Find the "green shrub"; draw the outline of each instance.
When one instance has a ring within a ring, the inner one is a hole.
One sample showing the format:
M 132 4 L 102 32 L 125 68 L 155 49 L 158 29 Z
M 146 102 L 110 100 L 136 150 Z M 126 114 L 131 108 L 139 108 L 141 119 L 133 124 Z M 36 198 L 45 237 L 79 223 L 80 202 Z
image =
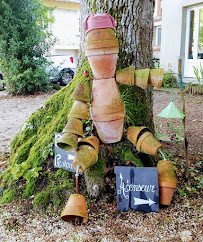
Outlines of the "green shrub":
M 48 7 L 40 0 L 26 0 L 28 1 L 21 0 L 17 1 L 13 0 L 6 1 L 4 0 L 0 0 L 0 33 L 2 33 L 0 36 L 0 67 L 4 75 L 6 87 L 10 93 L 15 94 L 24 95 L 33 94 L 40 91 L 44 91 L 48 89 L 50 84 L 49 81 L 49 74 L 46 73 L 46 69 L 48 64 L 47 60 L 43 57 L 48 51 L 54 42 L 52 37 L 48 30 L 48 24 L 54 20 L 49 13 L 53 9 Z
M 164 88 L 168 88 L 173 87 L 173 86 L 176 82 L 176 78 L 173 74 L 171 70 L 166 71 L 164 73 L 163 82 L 163 86 Z
M 14 199 L 17 197 L 17 193 L 15 189 L 7 189 L 3 192 L 3 196 L 1 200 L 0 199 L 0 203 L 9 203 Z

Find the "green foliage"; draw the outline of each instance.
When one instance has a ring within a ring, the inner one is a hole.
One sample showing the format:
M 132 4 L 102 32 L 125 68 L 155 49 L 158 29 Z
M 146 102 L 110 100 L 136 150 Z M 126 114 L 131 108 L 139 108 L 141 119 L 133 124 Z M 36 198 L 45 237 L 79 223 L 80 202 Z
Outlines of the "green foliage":
M 66 179 L 53 179 L 55 178 L 52 175 L 52 180 L 48 186 L 47 189 L 42 191 L 35 196 L 33 203 L 34 206 L 38 206 L 45 207 L 49 204 L 52 204 L 53 206 L 54 211 L 57 211 L 67 197 L 73 192 L 74 188 L 74 183 L 70 180 L 67 179 L 69 177 L 66 177 Z M 59 173 L 58 172 L 57 177 L 59 177 Z M 60 173 L 63 173 L 63 171 L 60 171 Z
M 17 193 L 15 189 L 13 188 L 8 189 L 4 190 L 3 195 L 3 197 L 0 201 L 0 203 L 8 203 L 10 202 L 17 197 Z
M 146 96 L 144 91 L 139 88 L 140 87 L 134 86 L 130 87 L 125 85 L 119 85 L 119 87 L 121 94 L 122 100 L 124 101 L 126 110 L 125 121 L 124 127 L 126 128 L 130 126 L 137 126 L 146 125 L 146 122 L 149 110 L 146 101 Z
M 54 148 L 54 138 L 55 132 L 61 132 L 67 122 L 67 116 L 72 106 L 73 101 L 71 99 L 71 95 L 78 82 L 86 82 L 87 80 L 82 73 L 87 69 L 92 77 L 92 73 L 86 58 L 82 62 L 82 66 L 78 71 L 73 80 L 67 86 L 56 93 L 47 100 L 42 108 L 36 110 L 24 124 L 16 135 L 11 143 L 11 148 L 10 165 L 0 177 L 1 186 L 5 189 L 10 188 L 15 181 L 17 191 L 20 179 L 24 178 L 27 183 L 25 190 L 23 193 L 23 197 L 28 197 L 31 193 L 35 194 L 36 190 L 29 193 L 28 188 L 34 179 L 44 179 L 45 173 L 47 169 L 47 163 L 49 159 L 53 164 Z M 52 180 L 59 179 L 68 179 L 69 175 L 69 171 L 62 171 L 61 169 L 56 172 L 56 177 L 50 175 L 47 180 L 47 186 Z M 49 193 L 48 198 L 53 197 Z M 45 188 L 41 188 L 37 190 L 40 191 Z
M 176 83 L 176 79 L 174 75 L 173 75 L 171 70 L 166 71 L 164 72 L 163 83 L 163 87 L 165 88 L 169 88 L 174 87 L 172 86 Z
M 47 90 L 49 86 L 49 78 L 45 70 L 48 64 L 43 55 L 48 52 L 49 48 L 54 43 L 48 29 L 48 23 L 53 22 L 53 18 L 50 18 L 49 12 L 53 9 L 45 6 L 41 0 L 29 0 L 25 1 L 21 0 L 17 1 L 13 0 L 0 0 L 0 33 L 3 33 L 0 36 L 0 66 L 4 74 L 4 78 L 6 81 L 6 88 L 13 94 L 21 94 L 25 95 Z
M 33 203 L 34 206 L 38 206 L 37 205 L 44 207 L 48 205 L 50 201 L 49 193 L 43 190 L 44 191 L 42 191 L 38 194 L 35 196 Z
M 200 63 L 200 69 L 197 68 L 193 66 L 193 70 L 198 82 L 198 85 L 203 85 L 202 81 L 203 79 L 203 69 Z
M 26 199 L 33 195 L 35 191 L 36 187 L 35 186 L 37 179 L 31 179 L 26 185 L 26 187 L 23 193 L 22 198 Z

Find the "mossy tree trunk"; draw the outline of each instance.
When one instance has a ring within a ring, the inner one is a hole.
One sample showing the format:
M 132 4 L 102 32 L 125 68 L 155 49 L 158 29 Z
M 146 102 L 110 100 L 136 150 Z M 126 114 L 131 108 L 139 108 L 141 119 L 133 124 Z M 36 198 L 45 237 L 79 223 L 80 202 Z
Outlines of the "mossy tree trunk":
M 35 195 L 34 205 L 41 205 L 46 206 L 51 202 L 54 206 L 55 210 L 62 205 L 70 193 L 74 193 L 74 175 L 61 169 L 56 170 L 53 166 L 54 146 L 54 138 L 55 132 L 61 132 L 67 122 L 67 114 L 70 112 L 73 102 L 70 97 L 77 83 L 87 81 L 83 74 L 84 70 L 88 69 L 90 73 L 90 78 L 93 78 L 91 70 L 86 58 L 80 57 L 80 65 L 74 79 L 67 86 L 47 100 L 44 106 L 32 114 L 22 127 L 15 137 L 11 144 L 11 150 L 10 165 L 0 177 L 1 186 L 4 191 L 1 202 L 9 202 L 16 197 L 28 198 L 32 195 Z M 154 0 L 116 1 L 105 0 L 103 1 L 84 1 L 81 2 L 81 53 L 84 52 L 84 40 L 83 23 L 88 13 L 106 12 L 110 13 L 116 20 L 117 25 L 116 29 L 117 37 L 119 41 L 120 49 L 117 70 L 132 65 L 137 69 L 150 68 L 152 63 L 153 12 Z M 91 196 L 96 197 L 103 191 L 110 194 L 114 194 L 115 176 L 113 170 L 114 165 L 136 164 L 138 166 L 149 166 L 153 165 L 152 160 L 149 156 L 137 152 L 135 147 L 126 139 L 125 131 L 120 143 L 108 145 L 100 144 L 99 159 L 96 165 L 85 172 L 85 178 L 87 190 Z M 144 91 L 140 88 L 136 86 L 132 87 L 120 85 L 121 94 L 126 106 L 125 129 L 130 125 L 143 126 L 147 126 L 152 131 L 154 130 L 152 108 L 152 90 L 150 86 Z M 80 189 L 81 193 L 85 195 L 85 190 Z
M 152 64 L 152 49 L 153 27 L 153 20 L 154 0 L 147 0 L 139 1 L 141 0 L 129 1 L 123 0 L 117 1 L 105 0 L 101 1 L 97 0 L 92 1 L 90 0 L 80 0 L 81 14 L 81 42 L 80 55 L 82 56 L 84 52 L 85 31 L 82 27 L 88 14 L 106 12 L 112 15 L 116 21 L 116 35 L 119 41 L 119 58 L 117 64 L 117 69 L 121 69 L 131 65 L 133 65 L 135 69 L 151 68 Z M 135 87 L 131 88 L 123 86 L 120 86 L 121 93 L 126 105 L 127 113 L 125 127 L 130 125 L 146 125 L 152 132 L 154 131 L 152 101 L 152 88 L 148 87 L 146 91 L 140 89 Z M 97 197 L 101 189 L 98 187 L 102 187 L 103 182 L 102 174 L 95 176 L 95 167 L 85 172 L 85 177 L 88 191 L 93 196 Z M 100 156 L 98 165 L 101 169 L 101 163 L 111 167 L 112 163 L 112 160 L 116 161 L 115 154 L 112 154 L 107 157 L 104 149 L 109 150 L 111 149 L 116 150 L 120 147 L 124 147 L 127 153 L 131 154 L 131 150 L 129 152 L 128 141 L 122 140 L 122 146 L 118 145 L 117 148 L 113 145 L 109 146 L 104 146 L 104 148 L 100 149 Z M 126 157 L 119 156 L 125 161 Z

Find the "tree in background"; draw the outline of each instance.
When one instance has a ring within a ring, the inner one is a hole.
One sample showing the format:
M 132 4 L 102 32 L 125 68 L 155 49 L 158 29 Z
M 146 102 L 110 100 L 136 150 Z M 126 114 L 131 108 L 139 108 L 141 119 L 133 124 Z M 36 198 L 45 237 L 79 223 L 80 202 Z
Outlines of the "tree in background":
M 3 72 L 6 82 L 6 86 L 9 92 L 13 94 L 22 94 L 24 95 L 33 94 L 37 92 L 46 90 L 49 84 L 48 76 L 45 71 L 47 61 L 43 56 L 49 49 L 53 42 L 51 35 L 48 30 L 48 24 L 53 21 L 49 14 L 52 9 L 45 6 L 41 0 L 26 0 L 28 1 L 21 0 L 17 1 L 13 0 L 0 0 L 0 67 Z
M 84 70 L 88 70 L 92 79 L 93 77 L 89 64 L 84 54 L 81 54 L 80 65 L 76 74 L 72 81 L 64 88 L 59 91 L 46 101 L 45 105 L 30 116 L 16 135 L 11 144 L 11 148 L 10 165 L 0 177 L 1 185 L 4 191 L 1 202 L 9 202 L 16 197 L 20 197 L 27 198 L 33 195 L 35 196 L 33 204 L 38 205 L 47 206 L 50 202 L 56 211 L 66 201 L 69 195 L 74 192 L 74 174 L 62 169 L 56 169 L 53 167 L 54 145 L 54 138 L 55 132 L 61 132 L 68 120 L 67 115 L 70 112 L 73 102 L 70 97 L 78 82 L 85 82 L 89 81 L 83 75 Z M 91 13 L 106 12 L 110 13 L 115 19 L 117 24 L 116 31 L 120 47 L 119 52 L 119 58 L 117 68 L 120 69 L 132 65 L 137 69 L 151 68 L 152 62 L 153 13 L 154 0 L 114 1 L 108 0 L 100 1 L 80 0 L 81 8 L 81 53 L 84 46 L 84 31 L 82 31 L 84 21 L 87 15 Z M 86 170 L 84 176 L 80 176 L 82 180 L 80 182 L 82 194 L 86 195 L 86 190 L 93 197 L 99 197 L 100 193 L 104 191 L 111 202 L 115 197 L 115 175 L 112 168 L 116 165 L 136 164 L 138 166 L 151 166 L 155 165 L 150 156 L 137 152 L 136 148 L 127 139 L 124 134 L 122 139 L 119 143 L 111 144 L 101 144 L 99 152 L 99 158 L 97 163 L 91 168 Z M 119 85 L 122 97 L 125 103 L 126 113 L 126 117 L 125 128 L 132 125 L 139 126 L 146 126 L 153 132 L 154 128 L 153 124 L 152 101 L 152 86 L 144 90 L 136 86 L 131 86 Z M 95 134 L 95 129 L 92 130 L 91 119 L 83 125 L 86 135 Z

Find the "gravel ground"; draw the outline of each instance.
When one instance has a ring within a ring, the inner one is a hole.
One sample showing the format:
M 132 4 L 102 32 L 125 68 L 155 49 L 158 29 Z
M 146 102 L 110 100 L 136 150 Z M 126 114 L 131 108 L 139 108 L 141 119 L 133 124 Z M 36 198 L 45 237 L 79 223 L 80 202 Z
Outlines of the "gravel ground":
M 160 208 L 159 213 L 148 213 L 132 211 L 124 212 L 118 212 L 116 208 L 116 204 L 108 204 L 104 201 L 99 203 L 92 203 L 88 211 L 89 217 L 88 223 L 79 226 L 75 226 L 62 221 L 58 214 L 51 212 L 52 208 L 48 207 L 45 212 L 32 207 L 33 197 L 31 197 L 27 200 L 22 200 L 8 204 L 0 204 L 0 241 L 203 241 L 202 228 L 202 223 L 203 219 L 202 214 L 203 207 L 200 193 L 194 198 L 186 199 L 186 196 L 179 199 L 174 198 L 170 207 Z M 0 160 L 1 164 L 6 161 L 9 154 L 9 144 L 17 131 L 30 115 L 34 111 L 45 103 L 44 102 L 52 93 L 26 97 L 14 97 L 6 96 L 5 92 L 0 92 L 0 114 L 1 120 L 0 133 L 0 154 L 5 157 Z M 188 126 L 187 130 L 189 138 L 189 155 L 195 157 L 202 154 L 202 139 L 203 135 L 202 124 L 202 105 L 203 101 L 201 96 L 193 96 L 188 94 L 186 97 L 186 106 L 188 118 Z M 154 114 L 159 113 L 170 101 L 170 93 L 154 91 Z M 170 146 L 170 149 L 175 149 L 182 152 L 183 145 L 179 144 L 174 147 Z M 181 108 L 179 94 L 175 94 L 175 103 Z M 175 197 L 179 197 L 176 191 Z M 192 162 L 197 162 L 194 158 Z

